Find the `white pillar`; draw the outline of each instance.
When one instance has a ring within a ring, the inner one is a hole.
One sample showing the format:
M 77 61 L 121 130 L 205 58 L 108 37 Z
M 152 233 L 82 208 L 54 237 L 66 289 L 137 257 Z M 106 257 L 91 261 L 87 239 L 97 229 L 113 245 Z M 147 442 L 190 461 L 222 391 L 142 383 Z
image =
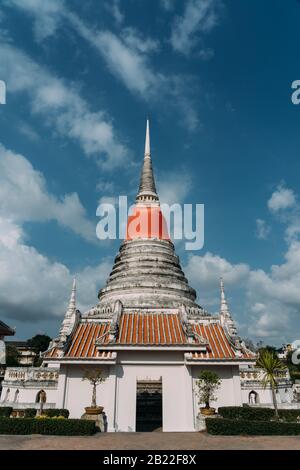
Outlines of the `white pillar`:
M 193 385 L 192 366 L 186 366 L 185 369 L 185 405 L 186 427 L 187 432 L 191 431 L 195 431 L 196 418 L 195 413 L 195 403 Z
M 233 365 L 232 368 L 232 378 L 233 384 L 234 396 L 235 406 L 241 406 L 242 404 L 242 394 L 240 378 L 239 367 L 238 365 Z
M 66 407 L 65 402 L 66 389 L 67 375 L 67 365 L 62 365 L 60 366 L 58 383 L 57 396 L 56 407 L 62 409 Z
M 111 381 L 112 399 L 113 398 L 111 406 L 111 413 L 112 419 L 108 421 L 108 432 L 115 432 L 118 430 L 117 427 L 117 384 L 117 365 L 112 365 L 114 366 L 110 366 L 109 372 Z

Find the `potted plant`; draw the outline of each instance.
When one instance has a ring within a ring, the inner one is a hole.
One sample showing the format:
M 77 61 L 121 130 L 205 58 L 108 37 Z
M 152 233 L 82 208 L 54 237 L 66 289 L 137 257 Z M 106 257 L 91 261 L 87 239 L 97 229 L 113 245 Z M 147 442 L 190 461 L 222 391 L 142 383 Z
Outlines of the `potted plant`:
M 218 399 L 214 395 L 216 391 L 219 387 L 221 383 L 219 376 L 214 372 L 207 370 L 201 372 L 196 383 L 198 388 L 199 405 L 205 402 L 205 407 L 200 407 L 200 413 L 206 415 L 211 415 L 215 413 L 215 408 L 210 408 L 210 401 Z
M 96 388 L 99 384 L 103 383 L 106 379 L 107 378 L 103 377 L 103 373 L 101 369 L 87 369 L 84 373 L 82 380 L 84 381 L 85 380 L 89 381 L 92 386 L 92 397 L 91 406 L 87 407 L 85 407 L 86 414 L 93 415 L 101 414 L 103 410 L 103 406 L 97 406 L 96 399 Z

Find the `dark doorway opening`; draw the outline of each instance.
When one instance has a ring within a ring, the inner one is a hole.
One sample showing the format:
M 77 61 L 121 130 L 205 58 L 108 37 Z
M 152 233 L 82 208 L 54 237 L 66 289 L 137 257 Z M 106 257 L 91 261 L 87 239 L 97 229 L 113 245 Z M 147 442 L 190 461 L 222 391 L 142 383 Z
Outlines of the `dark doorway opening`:
M 158 381 L 137 381 L 136 417 L 136 432 L 143 432 L 162 431 L 162 380 Z

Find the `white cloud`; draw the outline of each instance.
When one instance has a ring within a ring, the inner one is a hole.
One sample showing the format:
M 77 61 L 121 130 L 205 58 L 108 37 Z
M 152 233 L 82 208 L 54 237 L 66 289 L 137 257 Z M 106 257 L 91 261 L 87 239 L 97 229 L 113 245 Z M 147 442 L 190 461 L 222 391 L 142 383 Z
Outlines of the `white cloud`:
M 56 10 L 55 10 L 57 21 L 66 20 L 73 27 L 76 32 L 99 52 L 114 75 L 121 79 L 129 90 L 143 94 L 147 92 L 157 81 L 155 74 L 151 70 L 146 55 L 142 52 L 147 52 L 156 47 L 156 42 L 147 38 L 145 39 L 132 28 L 126 28 L 122 33 L 123 38 L 119 37 L 108 30 L 95 30 L 88 25 L 78 16 L 66 7 L 65 3 L 61 2 Z M 8 4 L 19 8 L 34 16 L 35 26 L 44 18 L 44 14 L 47 14 L 47 9 L 42 7 L 44 0 L 7 0 Z
M 188 56 L 192 51 L 198 47 L 198 54 L 203 55 L 204 53 L 204 58 L 208 58 L 207 52 L 203 47 L 199 46 L 201 34 L 207 33 L 213 29 L 217 24 L 219 20 L 219 16 L 220 0 L 188 0 L 185 4 L 185 9 L 182 17 L 176 16 L 172 29 L 171 36 L 171 43 L 175 51 L 176 51 Z M 209 55 L 211 55 L 212 50 L 209 50 Z
M 112 194 L 114 191 L 115 193 L 115 183 L 114 181 L 102 178 L 99 178 L 97 183 L 96 188 L 97 191 L 102 193 L 103 194 L 107 193 Z
M 127 164 L 130 157 L 127 148 L 118 141 L 112 122 L 105 111 L 94 112 L 90 110 L 88 105 L 72 86 L 68 85 L 62 80 L 52 75 L 44 68 L 35 63 L 26 55 L 11 45 L 0 44 L 0 70 L 1 76 L 8 85 L 8 93 L 18 93 L 23 92 L 27 93 L 31 101 L 31 109 L 33 113 L 43 116 L 45 124 L 55 128 L 57 134 L 79 142 L 86 155 L 93 155 L 104 169 L 109 169 Z
M 95 266 L 87 266 L 75 273 L 62 263 L 52 261 L 28 243 L 27 236 L 23 228 L 24 222 L 56 220 L 61 226 L 66 227 L 89 241 L 97 241 L 95 231 L 95 224 L 88 220 L 85 210 L 79 199 L 77 193 L 67 194 L 60 197 L 55 196 L 49 192 L 43 175 L 32 167 L 30 162 L 23 156 L 6 149 L 0 143 L 0 315 L 11 320 L 15 319 L 30 322 L 44 321 L 56 317 L 62 317 L 68 301 L 72 279 L 76 274 L 78 281 L 79 307 L 84 310 L 97 303 L 97 291 L 104 283 L 111 266 L 111 261 L 105 260 Z
M 223 277 L 227 285 L 233 285 L 241 283 L 248 277 L 250 269 L 248 265 L 244 263 L 236 264 L 232 264 L 225 259 L 217 255 L 207 252 L 204 256 L 196 255 L 191 255 L 185 268 L 185 272 L 190 280 L 192 285 L 198 286 L 202 289 L 207 289 L 215 288 L 218 284 L 221 277 Z
M 224 278 L 229 305 L 234 319 L 243 326 L 240 332 L 243 336 L 266 340 L 277 345 L 295 339 L 295 330 L 299 329 L 300 313 L 300 293 L 299 289 L 300 277 L 300 242 L 289 247 L 285 257 L 285 262 L 280 265 L 272 266 L 268 272 L 261 269 L 253 270 L 246 263 L 233 264 L 218 255 L 207 253 L 203 256 L 197 255 L 190 256 L 184 270 L 192 286 L 197 290 L 199 303 L 204 307 L 218 311 L 219 305 L 219 281 L 220 277 Z
M 284 342 L 293 340 L 299 324 L 300 306 L 300 296 L 298 290 L 300 274 L 299 267 L 296 273 L 292 263 L 288 260 L 290 248 L 286 256 L 287 261 L 281 265 L 277 266 L 272 266 L 269 274 L 262 270 L 252 271 L 250 274 L 247 289 L 247 295 L 250 314 L 248 321 L 249 328 L 249 333 L 259 337 L 272 339 L 279 344 Z M 298 248 L 298 259 L 300 254 L 299 246 Z
M 285 226 L 285 239 L 287 247 L 283 264 L 272 265 L 268 272 L 261 269 L 251 271 L 247 285 L 247 298 L 251 314 L 249 332 L 263 338 L 272 338 L 278 342 L 291 341 L 295 339 L 295 330 L 299 329 L 300 311 L 300 243 L 299 239 L 300 231 L 300 209 L 295 192 L 291 189 L 284 187 L 281 183 L 273 193 L 268 202 L 268 208 Z
M 151 38 L 146 37 L 144 38 L 139 31 L 132 27 L 128 27 L 123 29 L 121 34 L 122 38 L 126 44 L 130 49 L 138 51 L 142 53 L 146 53 L 155 52 L 159 50 L 159 44 L 158 40 L 155 40 Z
M 174 107 L 178 110 L 181 117 L 181 122 L 188 130 L 193 131 L 198 127 L 199 121 L 198 114 L 194 106 L 193 101 L 189 95 L 193 89 L 193 99 L 197 88 L 195 83 L 191 81 L 189 77 L 178 75 L 166 75 L 158 71 L 152 66 L 148 55 L 159 49 L 158 42 L 150 38 L 145 38 L 133 28 L 127 28 L 123 30 L 119 36 L 107 30 L 94 31 L 79 18 L 68 10 L 65 15 L 68 20 L 79 35 L 85 39 L 88 43 L 94 47 L 104 60 L 110 72 L 126 86 L 129 91 L 136 95 L 137 94 L 151 106 L 154 104 L 161 106 L 163 100 L 167 100 L 169 108 Z
M 29 161 L 23 156 L 8 150 L 0 144 L 0 215 L 15 222 L 22 223 L 28 221 L 41 221 L 56 220 L 60 225 L 68 228 L 88 241 L 96 241 L 95 226 L 87 217 L 86 212 L 77 194 L 78 193 L 66 194 L 59 198 L 49 193 L 47 189 L 45 180 L 42 174 L 34 169 Z
M 194 105 L 196 89 L 195 83 L 191 94 L 191 83 L 188 77 L 177 74 L 169 75 L 163 73 L 155 68 L 150 61 L 150 54 L 159 50 L 158 41 L 152 38 L 145 37 L 134 28 L 123 28 L 116 34 L 106 29 L 98 30 L 94 29 L 71 10 L 67 8 L 65 3 L 59 1 L 59 8 L 55 9 L 55 15 L 52 11 L 50 21 L 53 21 L 56 13 L 57 24 L 53 31 L 64 21 L 68 23 L 80 37 L 86 40 L 101 56 L 110 72 L 132 93 L 147 102 L 148 106 L 161 106 L 163 99 L 168 103 L 168 108 L 172 107 L 176 109 L 181 119 L 181 123 L 186 126 L 188 130 L 195 130 L 199 122 L 198 114 Z M 35 23 L 35 29 L 37 29 L 40 21 L 45 22 L 44 17 L 47 13 L 47 9 L 38 7 L 44 0 L 6 0 L 9 5 L 19 8 L 33 16 Z
M 268 237 L 271 231 L 271 227 L 267 224 L 265 220 L 260 219 L 256 219 L 256 231 L 255 233 L 257 238 L 262 240 L 266 240 Z
M 124 19 L 124 15 L 121 10 L 120 4 L 120 0 L 108 0 L 108 2 L 104 4 L 107 9 L 112 15 L 117 25 L 121 25 L 123 23 Z
M 64 315 L 70 293 L 72 279 L 75 274 L 78 280 L 78 299 L 79 307 L 83 310 L 89 308 L 97 302 L 97 289 L 104 283 L 112 263 L 106 260 L 94 267 L 87 267 L 77 273 L 73 273 L 62 263 L 50 261 L 47 257 L 41 254 L 34 248 L 25 243 L 23 230 L 19 225 L 0 216 L 0 316 L 10 319 L 17 319 L 26 322 L 36 322 L 48 320 L 54 317 L 60 318 Z
M 188 195 L 192 189 L 193 180 L 191 174 L 185 168 L 181 168 L 176 171 L 169 171 L 165 173 L 161 172 L 157 180 L 157 189 L 161 203 L 171 204 L 176 203 L 180 204 L 184 203 Z
M 175 1 L 177 0 L 160 0 L 161 7 L 165 10 L 168 11 L 174 10 L 173 9 L 175 5 Z
M 67 10 L 66 17 L 69 22 L 81 37 L 83 38 L 101 54 L 112 74 L 122 81 L 131 92 L 138 93 L 142 96 L 146 97 L 153 87 L 157 87 L 162 78 L 154 73 L 150 66 L 147 54 L 141 53 L 141 49 L 149 49 L 149 39 L 144 39 L 140 36 L 140 44 L 138 49 L 136 44 L 137 40 L 136 33 L 131 35 L 131 40 L 134 44 L 128 45 L 128 39 L 130 43 L 130 37 L 127 29 L 123 33 L 125 36 L 125 40 L 108 30 L 97 31 L 92 29 L 87 25 L 75 14 Z
M 276 190 L 271 196 L 271 197 L 268 202 L 268 207 L 271 211 L 275 213 L 282 210 L 285 210 L 292 207 L 296 204 L 296 199 L 295 194 L 292 189 L 285 188 L 283 185 L 279 185 Z
M 276 216 L 279 221 L 285 224 L 286 228 L 285 229 L 286 241 L 290 243 L 295 240 L 297 240 L 300 234 L 300 203 L 298 202 L 298 198 L 295 192 L 291 189 L 284 186 L 280 184 L 271 196 L 268 202 L 268 207 L 271 213 Z
M 235 319 L 242 323 L 244 335 L 261 339 L 278 344 L 296 339 L 300 318 L 300 242 L 299 238 L 300 230 L 295 230 L 295 224 L 300 221 L 297 203 L 297 195 L 290 189 L 286 194 L 286 188 L 281 188 L 271 197 L 272 203 L 270 208 L 275 215 L 280 210 L 287 210 L 292 208 L 292 214 L 280 219 L 286 226 L 286 234 L 293 233 L 293 237 L 286 237 L 287 249 L 282 263 L 270 266 L 269 270 L 253 269 L 246 263 L 233 264 L 216 254 L 208 253 L 202 256 L 193 254 L 188 260 L 185 270 L 192 286 L 197 288 L 200 303 L 204 306 L 211 306 L 215 308 L 218 303 L 217 290 L 218 281 L 220 277 L 224 278 L 228 293 L 233 291 L 233 300 L 231 306 L 232 313 Z M 258 228 L 263 230 L 260 235 L 266 236 L 265 223 L 258 224 Z
M 63 0 L 4 0 L 5 5 L 17 7 L 26 12 L 36 15 L 37 19 L 34 25 L 34 32 L 37 40 L 41 41 L 54 34 L 59 26 L 62 16 L 64 5 Z
M 19 132 L 29 139 L 29 140 L 33 142 L 37 142 L 40 140 L 40 136 L 39 135 L 34 129 L 34 128 L 27 123 L 25 122 L 20 122 L 19 126 L 18 127 Z

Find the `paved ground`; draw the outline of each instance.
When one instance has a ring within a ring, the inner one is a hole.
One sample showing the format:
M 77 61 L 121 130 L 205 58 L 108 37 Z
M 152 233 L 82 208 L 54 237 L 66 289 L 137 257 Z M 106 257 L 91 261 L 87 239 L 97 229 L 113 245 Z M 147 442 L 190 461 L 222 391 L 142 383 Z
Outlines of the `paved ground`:
M 250 437 L 234 436 L 230 437 L 224 436 L 211 436 L 205 433 L 106 433 L 100 434 L 94 436 L 86 437 L 39 436 L 41 435 L 21 436 L 0 436 L 0 450 L 66 450 L 70 449 L 83 450 L 115 450 L 122 449 L 137 450 L 141 449 L 148 450 L 224 450 L 229 449 L 236 450 L 240 449 L 251 450 L 300 450 L 300 437 L 282 437 L 278 436 Z

